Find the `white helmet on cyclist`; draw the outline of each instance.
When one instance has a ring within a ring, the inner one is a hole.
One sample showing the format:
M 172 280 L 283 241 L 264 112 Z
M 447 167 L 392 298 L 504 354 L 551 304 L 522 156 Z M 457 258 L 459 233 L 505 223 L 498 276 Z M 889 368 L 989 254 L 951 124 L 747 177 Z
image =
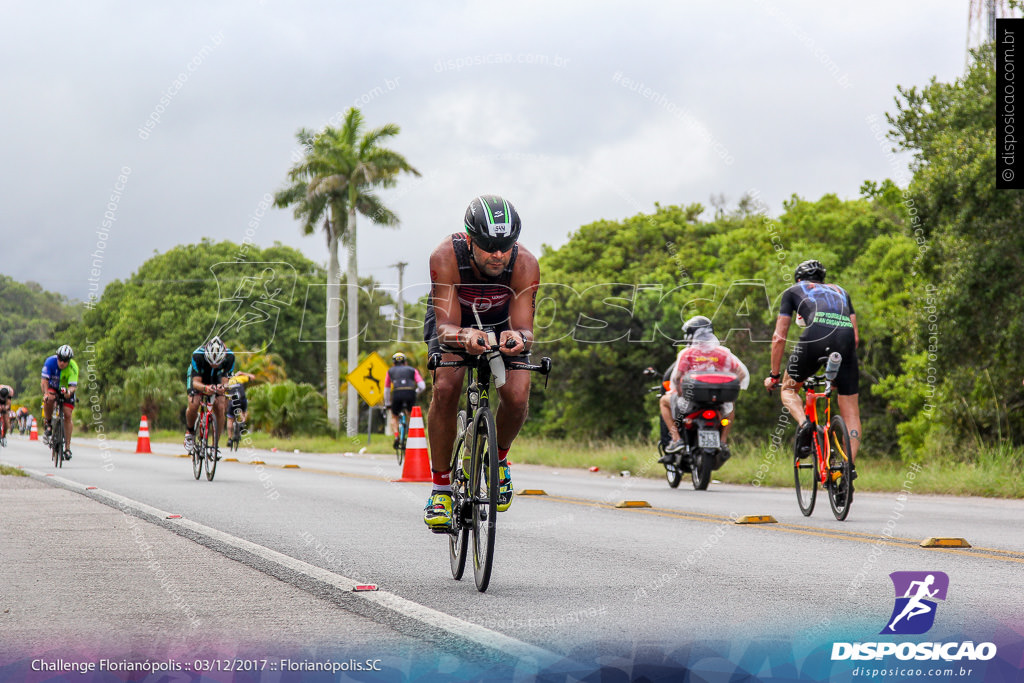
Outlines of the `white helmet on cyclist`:
M 70 346 L 65 344 L 61 346 L 57 349 L 56 355 L 59 361 L 68 361 L 73 358 L 73 351 Z
M 211 366 L 216 367 L 220 366 L 226 358 L 227 352 L 225 345 L 219 336 L 215 336 L 205 345 L 204 352 L 205 359 Z

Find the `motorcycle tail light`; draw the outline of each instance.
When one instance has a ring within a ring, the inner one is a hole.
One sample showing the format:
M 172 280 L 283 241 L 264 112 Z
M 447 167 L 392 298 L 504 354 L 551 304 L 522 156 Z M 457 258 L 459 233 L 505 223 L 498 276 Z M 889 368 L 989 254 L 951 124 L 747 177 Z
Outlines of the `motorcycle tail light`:
M 702 413 L 702 417 L 707 420 L 714 419 L 717 415 L 716 411 L 712 410 L 706 410 Z

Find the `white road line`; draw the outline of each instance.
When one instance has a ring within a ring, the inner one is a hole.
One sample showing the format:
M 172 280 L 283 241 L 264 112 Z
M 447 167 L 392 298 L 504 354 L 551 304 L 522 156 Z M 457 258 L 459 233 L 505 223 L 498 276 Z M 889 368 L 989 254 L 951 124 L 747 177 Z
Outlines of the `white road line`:
M 528 670 L 532 668 L 541 669 L 556 663 L 566 661 L 564 657 L 476 624 L 449 615 L 383 590 L 359 592 L 352 592 L 355 586 L 363 583 L 294 558 L 271 549 L 184 518 L 168 520 L 169 513 L 115 493 L 99 489 L 86 490 L 86 485 L 62 477 L 50 476 L 35 470 L 23 469 L 41 481 L 51 481 L 65 488 L 125 511 L 131 511 L 160 520 L 167 520 L 166 528 L 181 527 L 223 545 L 237 549 L 317 582 L 328 585 L 394 613 L 521 660 L 521 665 Z

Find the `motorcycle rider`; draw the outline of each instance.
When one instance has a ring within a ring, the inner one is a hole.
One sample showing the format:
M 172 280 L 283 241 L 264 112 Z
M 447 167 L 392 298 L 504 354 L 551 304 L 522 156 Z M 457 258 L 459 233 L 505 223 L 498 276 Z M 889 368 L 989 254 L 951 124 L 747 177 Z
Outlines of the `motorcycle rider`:
M 693 411 L 693 404 L 684 396 L 683 381 L 690 373 L 704 371 L 720 371 L 734 373 L 740 381 L 740 389 L 748 388 L 750 375 L 745 365 L 726 347 L 721 345 L 713 330 L 712 321 L 704 315 L 698 315 L 687 320 L 682 329 L 684 346 L 678 354 L 672 371 L 670 390 L 660 398 L 660 408 L 663 421 L 668 427 L 672 441 L 665 449 L 666 454 L 659 459 L 660 463 L 667 464 L 673 461 L 672 455 L 686 447 L 674 420 Z M 721 431 L 721 448 L 723 461 L 732 456 L 726 442 L 734 417 L 734 404 L 730 402 L 722 405 L 723 415 L 729 422 Z

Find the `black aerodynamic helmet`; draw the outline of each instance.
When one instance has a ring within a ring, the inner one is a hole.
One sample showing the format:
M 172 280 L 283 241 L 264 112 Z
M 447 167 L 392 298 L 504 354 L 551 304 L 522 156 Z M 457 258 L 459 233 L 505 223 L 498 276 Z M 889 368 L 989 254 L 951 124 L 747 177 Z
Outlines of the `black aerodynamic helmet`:
M 699 315 L 691 318 L 685 322 L 682 329 L 683 333 L 683 341 L 689 343 L 693 341 L 695 336 L 701 329 L 706 329 L 713 334 L 713 328 L 712 321 L 704 315 Z
M 808 260 L 803 262 L 796 268 L 794 276 L 795 281 L 808 280 L 818 282 L 824 282 L 826 275 L 826 269 L 818 260 Z
M 465 216 L 465 230 L 475 244 L 485 251 L 491 252 L 500 250 L 505 251 L 511 249 L 518 239 L 521 231 L 521 220 L 514 206 L 508 201 L 497 195 L 481 195 L 472 200 L 467 209 Z

